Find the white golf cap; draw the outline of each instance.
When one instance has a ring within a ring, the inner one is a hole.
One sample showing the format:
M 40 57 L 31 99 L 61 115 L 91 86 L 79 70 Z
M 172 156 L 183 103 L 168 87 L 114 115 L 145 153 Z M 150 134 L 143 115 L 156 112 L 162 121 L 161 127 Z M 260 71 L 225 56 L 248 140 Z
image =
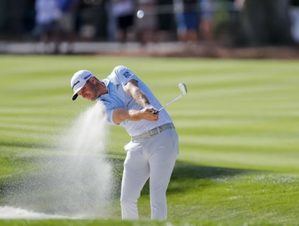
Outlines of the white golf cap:
M 76 100 L 76 99 L 78 96 L 78 92 L 83 88 L 87 81 L 88 80 L 92 77 L 93 77 L 93 75 L 90 71 L 86 70 L 80 70 L 75 73 L 74 74 L 71 79 L 71 88 L 72 88 L 74 93 L 72 97 L 72 100 Z

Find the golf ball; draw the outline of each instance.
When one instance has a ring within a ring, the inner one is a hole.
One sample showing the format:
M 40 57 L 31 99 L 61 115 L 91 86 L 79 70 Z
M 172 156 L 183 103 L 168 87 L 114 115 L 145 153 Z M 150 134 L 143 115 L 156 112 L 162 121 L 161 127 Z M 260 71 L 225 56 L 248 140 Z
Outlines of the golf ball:
M 142 19 L 144 16 L 144 11 L 142 10 L 138 10 L 136 14 L 137 16 L 137 18 Z

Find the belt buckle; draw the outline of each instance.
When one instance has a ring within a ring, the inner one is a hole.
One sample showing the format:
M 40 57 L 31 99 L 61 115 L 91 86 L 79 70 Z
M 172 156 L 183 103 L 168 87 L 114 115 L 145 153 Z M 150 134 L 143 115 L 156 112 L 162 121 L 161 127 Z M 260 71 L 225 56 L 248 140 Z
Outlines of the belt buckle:
M 157 134 L 161 133 L 162 131 L 161 132 L 161 127 L 157 127 Z
M 154 130 L 150 130 L 149 133 L 150 136 L 155 136 L 153 135 L 157 134 L 156 129 L 152 129 Z
M 166 124 L 161 126 L 160 126 L 153 129 L 145 133 L 138 136 L 132 137 L 132 139 L 136 140 L 151 137 L 162 132 L 167 129 L 174 128 L 172 124 Z

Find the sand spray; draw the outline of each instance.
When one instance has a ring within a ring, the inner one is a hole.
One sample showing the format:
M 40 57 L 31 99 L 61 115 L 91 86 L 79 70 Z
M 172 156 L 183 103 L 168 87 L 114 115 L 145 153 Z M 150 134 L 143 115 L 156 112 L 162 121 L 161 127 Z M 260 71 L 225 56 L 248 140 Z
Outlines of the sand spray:
M 77 218 L 109 217 L 109 204 L 112 198 L 111 192 L 113 187 L 112 166 L 106 158 L 105 149 L 108 131 L 104 110 L 104 106 L 100 103 L 97 103 L 85 111 L 73 122 L 72 126 L 61 135 L 61 139 L 57 141 L 53 150 L 49 150 L 46 155 L 39 158 L 39 166 L 37 170 L 22 178 L 14 185 L 7 189 L 5 200 L 6 206 L 0 207 L 0 218 L 38 218 L 72 217 Z

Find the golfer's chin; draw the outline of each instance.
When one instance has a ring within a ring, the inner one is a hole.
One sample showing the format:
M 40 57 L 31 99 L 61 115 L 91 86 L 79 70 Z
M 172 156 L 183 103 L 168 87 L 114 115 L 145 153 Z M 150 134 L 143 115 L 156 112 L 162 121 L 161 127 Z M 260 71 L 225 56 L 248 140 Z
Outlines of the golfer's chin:
M 98 98 L 96 97 L 84 97 L 84 99 L 91 101 L 94 101 Z

